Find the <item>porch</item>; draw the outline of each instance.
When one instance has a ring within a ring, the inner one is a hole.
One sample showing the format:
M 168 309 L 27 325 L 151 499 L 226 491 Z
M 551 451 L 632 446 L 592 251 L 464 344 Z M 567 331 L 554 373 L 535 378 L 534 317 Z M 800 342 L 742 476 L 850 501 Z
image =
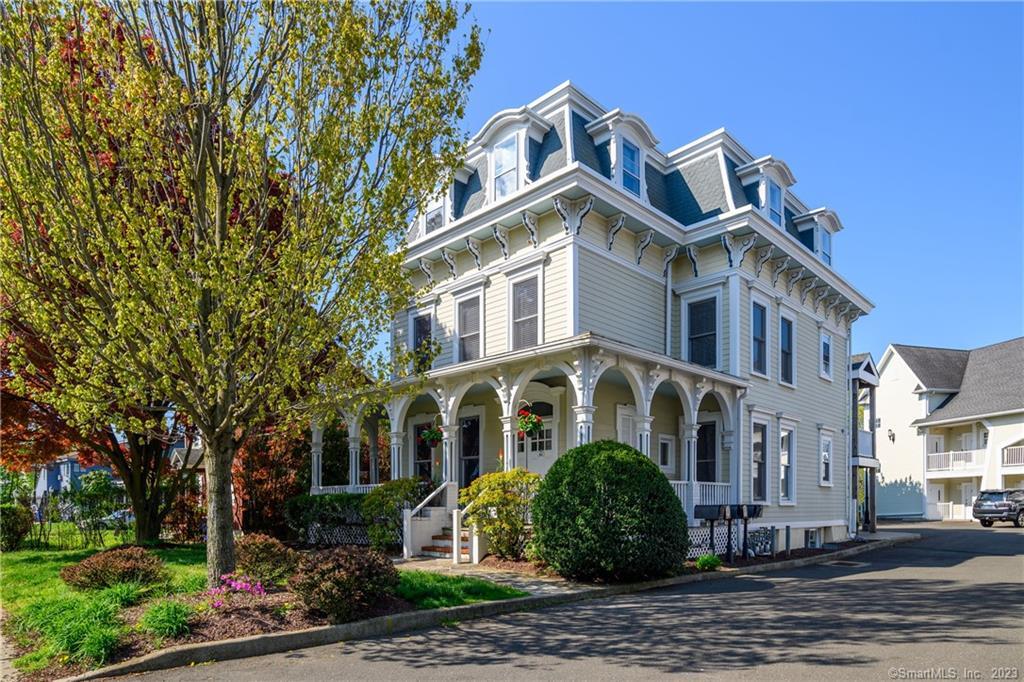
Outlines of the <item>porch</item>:
M 417 519 L 435 516 L 436 535 L 449 526 L 459 490 L 481 474 L 520 467 L 544 476 L 555 460 L 570 447 L 605 438 L 632 445 L 652 459 L 669 480 L 691 522 L 694 505 L 739 502 L 739 447 L 736 442 L 738 406 L 746 383 L 729 375 L 587 334 L 569 340 L 429 372 L 426 386 L 417 394 L 394 398 L 381 407 L 389 425 L 389 470 L 396 478 L 413 476 L 433 481 L 446 490 L 443 502 L 436 500 L 415 515 Z M 352 457 L 351 485 L 322 486 L 322 435 L 314 426 L 312 493 L 369 492 L 383 477 L 358 471 L 359 457 Z M 538 434 L 519 435 L 516 414 L 523 407 L 540 416 L 544 423 Z M 434 445 L 420 434 L 435 426 L 444 437 Z M 360 414 L 347 414 L 351 434 L 360 432 Z

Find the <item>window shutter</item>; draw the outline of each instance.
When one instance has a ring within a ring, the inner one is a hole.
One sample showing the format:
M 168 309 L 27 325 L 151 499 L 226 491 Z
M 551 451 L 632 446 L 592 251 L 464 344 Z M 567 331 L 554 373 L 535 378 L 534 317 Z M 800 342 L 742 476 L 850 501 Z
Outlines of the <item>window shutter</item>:
M 460 361 L 471 360 L 480 358 L 480 298 L 476 297 L 459 302 Z
M 617 440 L 621 443 L 628 445 L 635 448 L 637 445 L 635 435 L 635 426 L 634 422 L 635 412 L 635 407 L 624 405 L 617 405 Z
M 539 337 L 538 331 L 538 278 L 532 278 L 514 284 L 513 289 L 513 348 L 523 348 L 536 345 Z

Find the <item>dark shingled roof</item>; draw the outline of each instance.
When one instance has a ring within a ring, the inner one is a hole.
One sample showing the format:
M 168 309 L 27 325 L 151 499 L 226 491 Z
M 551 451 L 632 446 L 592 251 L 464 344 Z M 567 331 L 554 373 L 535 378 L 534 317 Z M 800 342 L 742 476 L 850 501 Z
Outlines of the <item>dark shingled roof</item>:
M 868 353 L 862 353 L 858 354 L 851 355 L 851 366 L 855 369 L 860 367 L 863 363 L 871 355 Z
M 971 351 L 928 347 L 893 344 L 894 349 L 909 366 L 925 389 L 959 389 Z
M 916 421 L 915 426 L 948 420 L 973 417 L 1024 409 L 1024 336 L 1012 340 L 968 351 L 962 351 L 967 357 L 959 393 L 924 419 Z

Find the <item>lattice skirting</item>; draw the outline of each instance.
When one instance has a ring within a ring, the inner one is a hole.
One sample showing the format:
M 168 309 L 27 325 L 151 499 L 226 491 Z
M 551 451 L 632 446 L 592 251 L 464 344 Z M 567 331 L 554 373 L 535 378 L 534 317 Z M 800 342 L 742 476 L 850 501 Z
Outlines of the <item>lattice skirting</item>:
M 351 524 L 332 526 L 322 526 L 318 524 L 310 525 L 308 540 L 309 544 L 330 546 L 341 545 L 351 545 L 368 546 L 370 542 L 366 524 Z M 401 544 L 400 536 L 396 543 Z
M 711 535 L 711 526 L 700 526 L 689 528 L 690 547 L 687 555 L 687 559 L 694 559 L 702 555 L 711 553 L 710 539 Z M 748 530 L 748 549 L 759 555 L 769 554 L 771 550 L 771 529 L 767 527 Z M 714 529 L 715 533 L 714 554 L 725 555 L 729 531 L 725 523 L 716 523 Z M 734 523 L 732 528 L 733 544 L 734 551 L 738 556 L 742 550 L 743 534 L 742 523 Z

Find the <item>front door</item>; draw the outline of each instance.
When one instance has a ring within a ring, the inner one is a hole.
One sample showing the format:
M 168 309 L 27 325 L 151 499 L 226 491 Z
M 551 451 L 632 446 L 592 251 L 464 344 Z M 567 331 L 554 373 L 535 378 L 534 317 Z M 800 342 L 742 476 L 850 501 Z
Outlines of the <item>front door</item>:
M 713 482 L 717 480 L 716 422 L 708 422 L 699 424 L 696 447 L 696 476 L 695 480 L 700 481 Z
M 973 504 L 977 495 L 977 489 L 975 483 L 973 482 L 965 482 L 960 484 L 961 492 L 961 498 L 963 505 L 963 517 L 966 521 L 973 517 L 972 511 Z
M 477 416 L 461 417 L 459 421 L 460 429 L 459 433 L 460 453 L 459 483 L 460 487 L 466 487 L 480 475 L 480 418 Z

